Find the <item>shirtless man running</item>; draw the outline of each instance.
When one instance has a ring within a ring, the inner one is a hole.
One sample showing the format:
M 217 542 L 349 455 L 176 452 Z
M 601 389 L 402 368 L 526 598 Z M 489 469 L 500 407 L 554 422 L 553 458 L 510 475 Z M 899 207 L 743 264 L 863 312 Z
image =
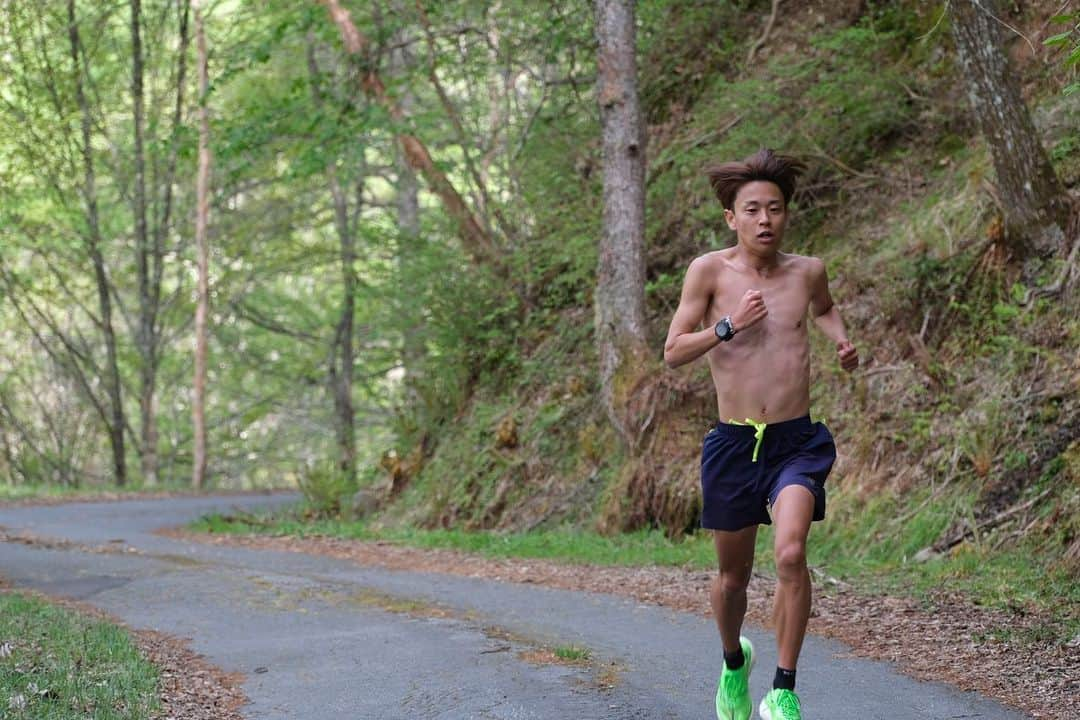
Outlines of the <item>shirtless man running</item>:
M 736 246 L 700 256 L 690 264 L 665 346 L 665 361 L 673 368 L 707 355 L 716 391 L 720 422 L 705 436 L 702 455 L 703 527 L 713 531 L 719 571 L 711 586 L 710 600 L 723 645 L 724 661 L 716 697 L 717 716 L 723 720 L 748 720 L 753 710 L 747 681 L 754 661 L 752 643 L 739 635 L 745 614 L 758 525 L 775 523 L 775 560 L 777 579 L 774 614 L 778 661 L 773 687 L 758 706 L 762 720 L 801 720 L 799 699 L 794 692 L 796 666 L 810 613 L 811 584 L 804 550 L 811 522 L 823 519 L 825 510 L 824 483 L 836 457 L 832 436 L 823 424 L 810 422 L 808 316 L 835 344 L 841 368 L 852 372 L 860 362 L 831 297 L 824 265 L 820 259 L 779 252 L 788 218 L 787 206 L 804 165 L 794 158 L 763 150 L 742 161 L 725 163 L 709 170 L 710 182 L 724 208 L 725 220 L 738 237 Z

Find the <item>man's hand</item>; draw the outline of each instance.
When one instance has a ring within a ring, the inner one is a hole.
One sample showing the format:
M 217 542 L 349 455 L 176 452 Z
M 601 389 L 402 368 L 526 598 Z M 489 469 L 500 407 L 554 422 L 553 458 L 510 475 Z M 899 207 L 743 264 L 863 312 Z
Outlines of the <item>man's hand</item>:
M 761 291 L 756 290 L 748 290 L 741 299 L 737 308 L 731 316 L 732 323 L 736 332 L 740 332 L 752 326 L 767 316 L 768 312 L 765 306 Z
M 839 358 L 840 364 L 843 370 L 850 372 L 857 368 L 859 364 L 858 352 L 851 342 L 847 340 L 839 341 L 836 346 Z

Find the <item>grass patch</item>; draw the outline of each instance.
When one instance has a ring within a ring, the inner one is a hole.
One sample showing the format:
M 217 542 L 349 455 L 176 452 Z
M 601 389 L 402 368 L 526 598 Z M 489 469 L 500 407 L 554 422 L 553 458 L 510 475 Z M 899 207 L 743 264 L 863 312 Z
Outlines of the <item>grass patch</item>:
M 74 720 L 92 717 L 96 720 L 120 720 L 148 718 L 159 709 L 157 693 L 157 670 L 142 657 L 126 632 L 106 622 L 90 619 L 35 598 L 17 594 L 2 594 L 0 598 L 0 700 L 3 710 L 0 716 L 14 720 Z
M 322 520 L 308 521 L 299 518 L 294 511 L 276 515 L 244 516 L 207 515 L 188 526 L 194 531 L 219 534 L 252 534 L 289 535 L 299 537 L 326 536 L 351 539 L 391 542 L 414 547 L 436 549 L 452 549 L 494 558 L 523 558 L 546 559 L 564 562 L 614 566 L 633 566 L 652 565 L 702 568 L 715 566 L 711 536 L 701 533 L 676 540 L 669 539 L 661 531 L 647 530 L 607 537 L 594 532 L 563 529 L 524 533 L 472 532 L 461 530 L 428 530 L 412 528 L 374 529 L 361 521 Z
M 591 651 L 585 648 L 572 645 L 567 646 L 559 646 L 554 649 L 554 654 L 560 659 L 569 662 L 587 662 L 591 657 Z

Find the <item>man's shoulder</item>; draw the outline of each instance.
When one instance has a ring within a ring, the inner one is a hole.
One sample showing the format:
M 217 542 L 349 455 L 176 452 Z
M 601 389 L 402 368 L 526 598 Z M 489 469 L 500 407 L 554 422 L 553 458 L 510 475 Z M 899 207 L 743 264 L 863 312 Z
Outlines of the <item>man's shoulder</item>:
M 821 274 L 825 269 L 825 264 L 823 259 L 813 256 L 785 253 L 785 261 L 794 270 L 811 274 Z
M 728 263 L 728 256 L 730 253 L 730 249 L 711 251 L 700 255 L 690 262 L 690 270 L 701 270 L 716 271 L 727 267 Z

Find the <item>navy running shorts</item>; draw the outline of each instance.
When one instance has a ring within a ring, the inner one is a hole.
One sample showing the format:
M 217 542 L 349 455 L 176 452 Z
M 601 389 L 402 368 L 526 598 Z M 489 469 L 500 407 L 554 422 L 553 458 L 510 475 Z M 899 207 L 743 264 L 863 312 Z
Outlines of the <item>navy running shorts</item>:
M 836 459 L 836 451 L 832 435 L 822 422 L 811 422 L 809 415 L 799 418 L 764 426 L 764 432 L 760 439 L 754 426 L 719 422 L 703 439 L 701 477 L 703 500 L 701 527 L 708 529 L 734 531 L 756 524 L 772 524 L 769 509 L 782 489 L 790 485 L 800 485 L 807 488 L 815 498 L 813 521 L 824 519 L 826 498 L 824 483 Z

